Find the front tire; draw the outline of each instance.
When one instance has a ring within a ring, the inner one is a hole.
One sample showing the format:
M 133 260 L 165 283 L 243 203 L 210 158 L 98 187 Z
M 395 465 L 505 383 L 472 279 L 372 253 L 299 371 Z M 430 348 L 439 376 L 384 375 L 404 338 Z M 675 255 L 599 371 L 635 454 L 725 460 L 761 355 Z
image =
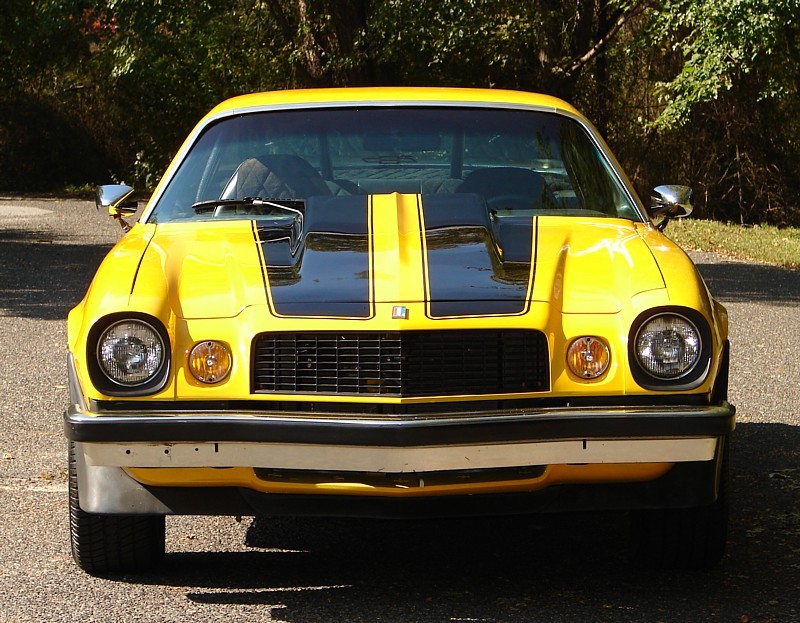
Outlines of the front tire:
M 95 575 L 143 572 L 155 568 L 162 561 L 165 550 L 165 517 L 161 515 L 107 515 L 84 512 L 79 505 L 78 478 L 74 442 L 69 443 L 69 505 L 71 548 L 73 558 L 80 568 L 89 573 Z
M 726 440 L 719 477 L 718 497 L 715 502 L 707 506 L 679 509 L 663 509 L 639 511 L 632 515 L 632 525 L 637 559 L 648 566 L 690 569 L 710 569 L 717 565 L 725 553 L 727 538 L 729 511 L 729 459 L 728 444 Z

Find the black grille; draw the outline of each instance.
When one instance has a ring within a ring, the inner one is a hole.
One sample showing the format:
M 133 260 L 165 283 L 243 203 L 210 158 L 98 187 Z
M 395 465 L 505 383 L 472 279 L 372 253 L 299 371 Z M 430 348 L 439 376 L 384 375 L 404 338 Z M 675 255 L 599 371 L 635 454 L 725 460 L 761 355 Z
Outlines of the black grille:
M 470 330 L 455 331 L 267 333 L 256 336 L 253 346 L 253 393 L 286 393 L 372 395 L 409 397 L 501 394 L 548 391 L 549 387 L 549 358 L 546 338 L 541 332 L 525 330 Z

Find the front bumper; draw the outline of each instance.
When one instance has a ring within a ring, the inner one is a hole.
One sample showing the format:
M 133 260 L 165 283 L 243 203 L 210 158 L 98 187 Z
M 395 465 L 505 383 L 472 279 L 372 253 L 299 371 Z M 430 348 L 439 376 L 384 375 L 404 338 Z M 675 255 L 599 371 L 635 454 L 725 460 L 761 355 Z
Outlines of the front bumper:
M 301 415 L 280 412 L 148 411 L 89 412 L 74 405 L 65 413 L 65 431 L 76 452 L 81 507 L 88 512 L 108 513 L 295 514 L 407 515 L 412 514 L 482 514 L 486 509 L 557 510 L 569 508 L 631 508 L 698 505 L 714 501 L 721 448 L 734 426 L 734 407 L 724 403 L 713 406 L 552 407 L 536 409 L 473 412 L 438 416 L 370 417 L 327 414 Z M 248 473 L 323 474 L 334 480 L 348 474 L 391 476 L 402 485 L 343 493 L 343 488 L 300 487 L 289 493 L 260 490 L 258 478 L 242 482 L 190 478 L 191 470 L 241 471 L 248 467 Z M 643 466 L 664 466 L 642 481 L 642 477 L 592 483 L 573 478 L 550 479 L 560 486 L 546 486 L 549 466 L 573 467 L 573 471 L 585 466 L 631 466 L 641 474 Z M 524 474 L 514 487 L 485 487 L 486 478 L 496 473 L 508 479 L 508 469 Z M 139 476 L 165 469 L 187 478 L 164 487 Z M 425 485 L 445 474 L 468 484 L 437 489 Z M 475 473 L 484 474 L 480 487 L 471 483 Z M 310 489 L 321 495 L 306 495 Z

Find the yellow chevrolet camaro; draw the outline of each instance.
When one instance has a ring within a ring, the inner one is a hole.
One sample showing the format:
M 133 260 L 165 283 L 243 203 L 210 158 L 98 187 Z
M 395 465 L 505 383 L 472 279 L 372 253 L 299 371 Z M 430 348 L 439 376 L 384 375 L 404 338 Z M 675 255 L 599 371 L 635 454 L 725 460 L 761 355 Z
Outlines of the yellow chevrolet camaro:
M 436 516 L 604 509 L 630 509 L 637 555 L 650 564 L 698 567 L 714 565 L 724 553 L 727 524 L 728 439 L 734 427 L 734 409 L 727 401 L 728 353 L 727 311 L 714 301 L 691 260 L 660 231 L 669 219 L 689 214 L 691 190 L 682 186 L 657 186 L 647 210 L 597 132 L 574 108 L 552 97 L 497 90 L 378 88 L 289 91 L 241 96 L 218 105 L 192 131 L 132 228 L 123 219 L 137 210 L 128 186 L 105 186 L 98 190 L 98 204 L 130 229 L 103 261 L 83 300 L 68 315 L 70 404 L 64 416 L 69 449 L 71 543 L 77 565 L 93 574 L 150 569 L 164 557 L 166 514 Z

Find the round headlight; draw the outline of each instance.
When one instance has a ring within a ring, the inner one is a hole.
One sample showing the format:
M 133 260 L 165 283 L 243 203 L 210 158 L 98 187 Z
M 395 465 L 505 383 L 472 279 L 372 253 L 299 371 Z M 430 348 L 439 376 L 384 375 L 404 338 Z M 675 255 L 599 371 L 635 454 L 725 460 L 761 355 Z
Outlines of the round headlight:
M 701 356 L 702 344 L 700 333 L 695 325 L 685 317 L 672 314 L 663 314 L 654 317 L 647 321 L 639 328 L 635 340 L 635 352 L 638 363 L 646 373 L 660 380 L 675 380 L 687 375 L 695 368 Z
M 575 339 L 570 345 L 567 352 L 567 362 L 570 369 L 577 376 L 584 379 L 595 379 L 603 375 L 608 368 L 610 360 L 610 353 L 607 345 L 598 338 L 587 336 Z
M 189 369 L 194 377 L 201 382 L 210 384 L 219 382 L 227 376 L 231 368 L 231 356 L 225 345 L 214 341 L 204 341 L 193 347 L 188 356 Z
M 103 373 L 113 382 L 128 387 L 142 385 L 153 379 L 161 370 L 165 361 L 165 345 L 159 333 L 149 324 L 140 320 L 124 320 L 111 325 L 103 331 L 98 342 L 97 351 L 98 364 Z

